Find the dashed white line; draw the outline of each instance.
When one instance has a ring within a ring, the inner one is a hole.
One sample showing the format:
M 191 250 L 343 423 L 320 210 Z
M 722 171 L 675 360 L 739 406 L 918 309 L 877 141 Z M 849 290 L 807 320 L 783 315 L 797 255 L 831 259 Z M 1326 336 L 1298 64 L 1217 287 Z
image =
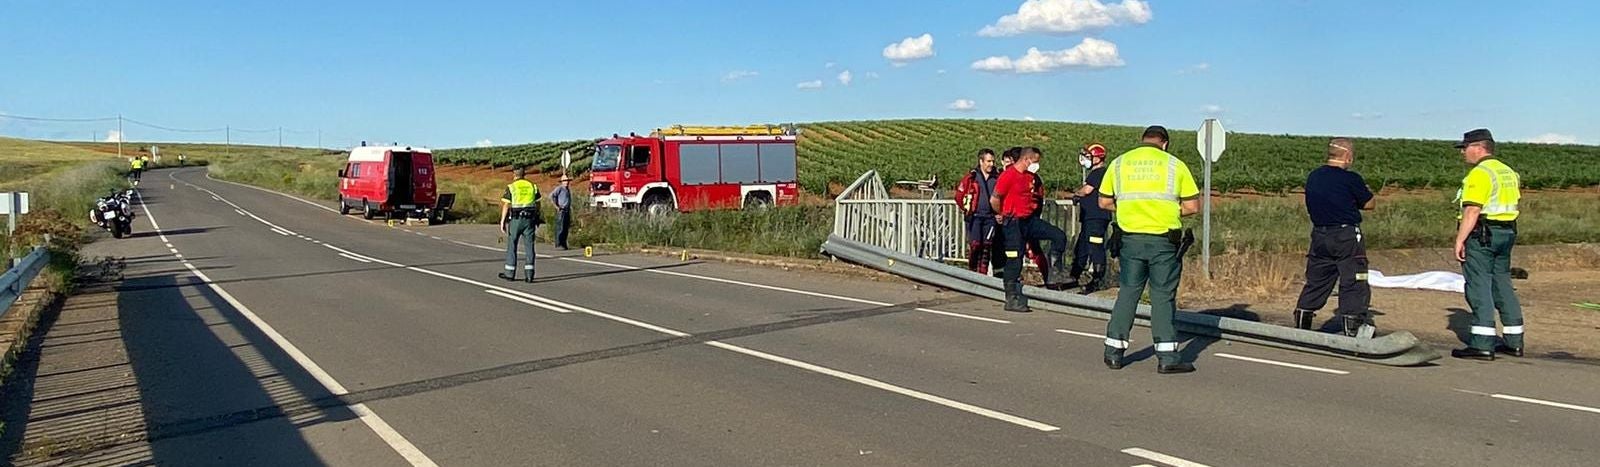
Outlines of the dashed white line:
M 1056 332 L 1061 333 L 1084 337 L 1092 338 L 1097 339 L 1105 339 L 1104 335 L 1077 331 L 1065 329 L 1055 329 Z
M 1120 451 L 1126 454 L 1134 456 L 1176 467 L 1209 467 L 1207 465 L 1160 453 L 1136 447 L 1132 447 Z
M 364 263 L 372 263 L 371 260 L 359 257 L 344 253 L 340 253 L 339 256 L 356 261 Z
M 288 232 L 278 228 L 275 227 L 270 229 L 273 232 L 279 234 L 283 236 L 288 236 L 292 235 Z
M 256 314 L 187 260 L 181 260 L 182 264 L 197 278 L 260 330 L 333 395 L 346 395 L 349 391 L 301 351 Z M 363 403 L 348 406 L 354 413 L 409 464 L 421 467 L 437 467 L 436 463 Z M 150 211 L 136 192 L 141 208 L 164 242 L 168 241 Z
M 485 289 L 484 292 L 497 296 L 540 308 L 559 313 L 568 314 L 573 312 L 567 309 L 548 305 L 543 303 L 531 300 L 511 294 L 492 289 Z
M 1585 406 L 1537 399 L 1511 395 L 1501 394 L 1493 394 L 1488 397 L 1500 399 L 1566 409 L 1591 413 L 1600 414 L 1600 408 L 1589 407 Z
M 1241 356 L 1225 353 L 1213 353 L 1214 356 L 1231 359 L 1297 369 L 1337 375 L 1349 375 L 1350 371 L 1339 370 L 1285 362 L 1258 358 Z
M 165 246 L 169 248 L 171 248 L 174 246 L 170 243 L 165 243 Z

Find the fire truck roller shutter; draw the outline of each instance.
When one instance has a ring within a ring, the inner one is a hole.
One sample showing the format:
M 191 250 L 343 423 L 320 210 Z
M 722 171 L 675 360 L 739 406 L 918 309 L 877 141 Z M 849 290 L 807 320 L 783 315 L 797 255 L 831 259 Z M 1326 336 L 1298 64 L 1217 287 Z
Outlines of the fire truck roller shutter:
M 756 144 L 745 143 L 721 144 L 721 183 L 734 183 L 743 184 L 760 182 L 760 168 Z
M 713 184 L 718 183 L 720 179 L 720 168 L 718 144 L 695 144 L 685 143 L 679 146 L 679 170 L 681 183 L 688 185 Z
M 759 144 L 760 180 L 767 183 L 784 183 L 796 181 L 796 150 L 794 142 L 782 143 Z

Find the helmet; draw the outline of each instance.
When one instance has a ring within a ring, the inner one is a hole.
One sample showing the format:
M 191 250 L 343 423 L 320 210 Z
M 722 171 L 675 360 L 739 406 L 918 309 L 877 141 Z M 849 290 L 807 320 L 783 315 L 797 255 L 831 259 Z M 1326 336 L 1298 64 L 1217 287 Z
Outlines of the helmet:
M 1102 160 L 1106 157 L 1107 151 L 1105 147 L 1098 143 L 1091 143 L 1084 148 L 1084 153 L 1097 161 Z

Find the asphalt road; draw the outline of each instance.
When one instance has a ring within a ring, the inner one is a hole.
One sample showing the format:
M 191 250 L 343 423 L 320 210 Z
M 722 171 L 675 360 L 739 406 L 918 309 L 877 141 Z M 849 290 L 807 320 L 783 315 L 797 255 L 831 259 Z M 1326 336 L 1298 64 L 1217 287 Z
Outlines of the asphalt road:
M 467 226 L 397 228 L 337 215 L 328 206 L 209 179 L 200 169 L 149 172 L 140 191 L 148 213 L 137 220 L 136 231 L 162 233 L 94 244 L 89 253 L 143 259 L 128 263 L 118 302 L 128 353 L 145 414 L 149 459 L 161 464 L 516 465 L 1593 465 L 1600 456 L 1600 367 L 1570 362 L 1506 358 L 1493 363 L 1447 361 L 1425 368 L 1390 368 L 1210 339 L 1186 341 L 1185 353 L 1201 370 L 1190 375 L 1157 375 L 1145 330 L 1135 330 L 1136 364 L 1117 372 L 1100 364 L 1102 322 L 1047 313 L 1007 314 L 994 302 L 892 281 L 635 255 L 583 256 L 542 247 L 536 283 L 507 283 L 494 278 L 502 259 L 491 230 Z

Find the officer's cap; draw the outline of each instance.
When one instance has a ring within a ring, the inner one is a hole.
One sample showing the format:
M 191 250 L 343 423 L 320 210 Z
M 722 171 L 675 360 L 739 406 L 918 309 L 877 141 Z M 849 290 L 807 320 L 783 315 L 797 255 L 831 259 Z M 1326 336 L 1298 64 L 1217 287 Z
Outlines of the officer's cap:
M 1485 141 L 1494 141 L 1491 131 L 1484 128 L 1478 128 L 1464 133 L 1462 140 L 1455 144 L 1455 148 L 1460 149 L 1464 148 L 1473 143 Z

